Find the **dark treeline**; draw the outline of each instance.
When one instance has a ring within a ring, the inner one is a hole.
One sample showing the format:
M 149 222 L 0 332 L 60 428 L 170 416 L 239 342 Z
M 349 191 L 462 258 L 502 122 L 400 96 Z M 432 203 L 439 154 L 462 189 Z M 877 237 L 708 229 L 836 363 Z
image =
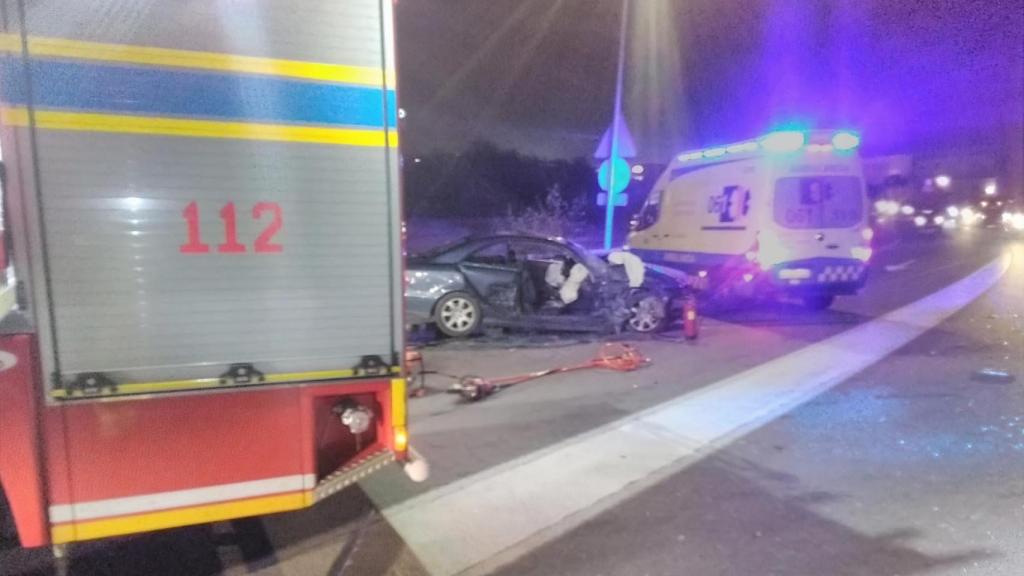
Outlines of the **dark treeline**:
M 552 190 L 557 190 L 563 202 L 580 206 L 593 206 L 596 187 L 594 168 L 584 157 L 571 160 L 546 160 L 501 148 L 490 142 L 477 142 L 461 154 L 437 153 L 415 157 L 406 156 L 404 163 L 404 185 L 407 217 L 493 217 L 519 214 L 545 206 Z

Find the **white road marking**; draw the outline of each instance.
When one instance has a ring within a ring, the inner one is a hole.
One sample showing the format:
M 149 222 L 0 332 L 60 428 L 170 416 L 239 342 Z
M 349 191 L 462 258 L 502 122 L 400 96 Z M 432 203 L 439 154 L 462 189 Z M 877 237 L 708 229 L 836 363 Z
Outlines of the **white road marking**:
M 917 260 L 911 259 L 906 261 L 905 261 L 898 264 L 886 265 L 884 269 L 888 272 L 893 272 L 902 271 L 906 269 L 913 263 Z
M 486 470 L 385 509 L 383 514 L 434 576 L 486 572 L 511 561 L 629 497 L 648 485 L 695 461 L 855 375 L 945 320 L 993 286 L 1003 275 L 1010 264 L 1009 256 L 990 263 L 966 278 L 920 300 L 840 334 L 714 384 L 491 469 Z

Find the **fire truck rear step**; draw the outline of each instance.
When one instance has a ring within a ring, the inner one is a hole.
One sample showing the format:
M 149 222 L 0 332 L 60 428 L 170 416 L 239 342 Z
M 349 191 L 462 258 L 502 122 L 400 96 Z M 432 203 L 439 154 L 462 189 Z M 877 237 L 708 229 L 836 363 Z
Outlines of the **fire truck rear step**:
M 357 482 L 364 477 L 382 468 L 395 460 L 395 454 L 386 448 L 382 449 L 360 456 L 347 463 L 334 472 L 324 477 L 314 488 L 314 494 L 315 502 L 324 499 Z

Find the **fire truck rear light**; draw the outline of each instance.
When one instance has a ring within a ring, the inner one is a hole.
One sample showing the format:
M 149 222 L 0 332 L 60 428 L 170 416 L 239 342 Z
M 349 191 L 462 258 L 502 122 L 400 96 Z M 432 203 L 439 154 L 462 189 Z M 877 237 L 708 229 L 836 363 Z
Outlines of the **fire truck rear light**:
M 395 452 L 403 453 L 408 450 L 408 434 L 405 426 L 397 426 L 393 428 L 394 433 L 393 436 L 394 440 L 393 443 Z

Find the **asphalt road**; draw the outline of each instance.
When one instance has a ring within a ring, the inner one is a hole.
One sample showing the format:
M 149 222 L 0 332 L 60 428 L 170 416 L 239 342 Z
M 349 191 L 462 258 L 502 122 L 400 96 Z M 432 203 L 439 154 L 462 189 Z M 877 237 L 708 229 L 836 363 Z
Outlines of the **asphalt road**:
M 563 374 L 511 388 L 472 406 L 440 393 L 410 401 L 413 445 L 431 462 L 431 479 L 414 486 L 397 470 L 389 470 L 311 510 L 80 545 L 71 552 L 71 574 L 340 574 L 351 575 L 452 573 L 632 575 L 654 574 L 1023 574 L 1024 563 L 1024 244 L 984 230 L 890 245 L 875 257 L 870 284 L 860 296 L 840 299 L 832 310 L 815 314 L 785 303 L 710 308 L 697 344 L 682 342 L 675 333 L 633 342 L 653 363 L 633 373 L 594 371 Z M 499 376 L 589 360 L 601 343 L 595 337 L 506 335 L 425 348 L 429 389 L 442 390 L 454 375 Z M 52 573 L 47 553 L 39 551 L 0 550 L 0 575 Z M 1010 382 L 974 374 L 982 368 L 1005 370 L 1017 378 Z M 1008 268 L 987 264 L 1009 253 Z
M 691 465 L 663 479 L 501 570 L 499 574 L 725 574 L 832 575 L 937 574 L 1024 575 L 1024 368 L 1024 248 L 1016 246 L 1017 260 L 1000 283 L 969 306 L 880 362 Z M 1016 374 L 1017 381 L 978 377 L 975 372 L 988 367 Z

